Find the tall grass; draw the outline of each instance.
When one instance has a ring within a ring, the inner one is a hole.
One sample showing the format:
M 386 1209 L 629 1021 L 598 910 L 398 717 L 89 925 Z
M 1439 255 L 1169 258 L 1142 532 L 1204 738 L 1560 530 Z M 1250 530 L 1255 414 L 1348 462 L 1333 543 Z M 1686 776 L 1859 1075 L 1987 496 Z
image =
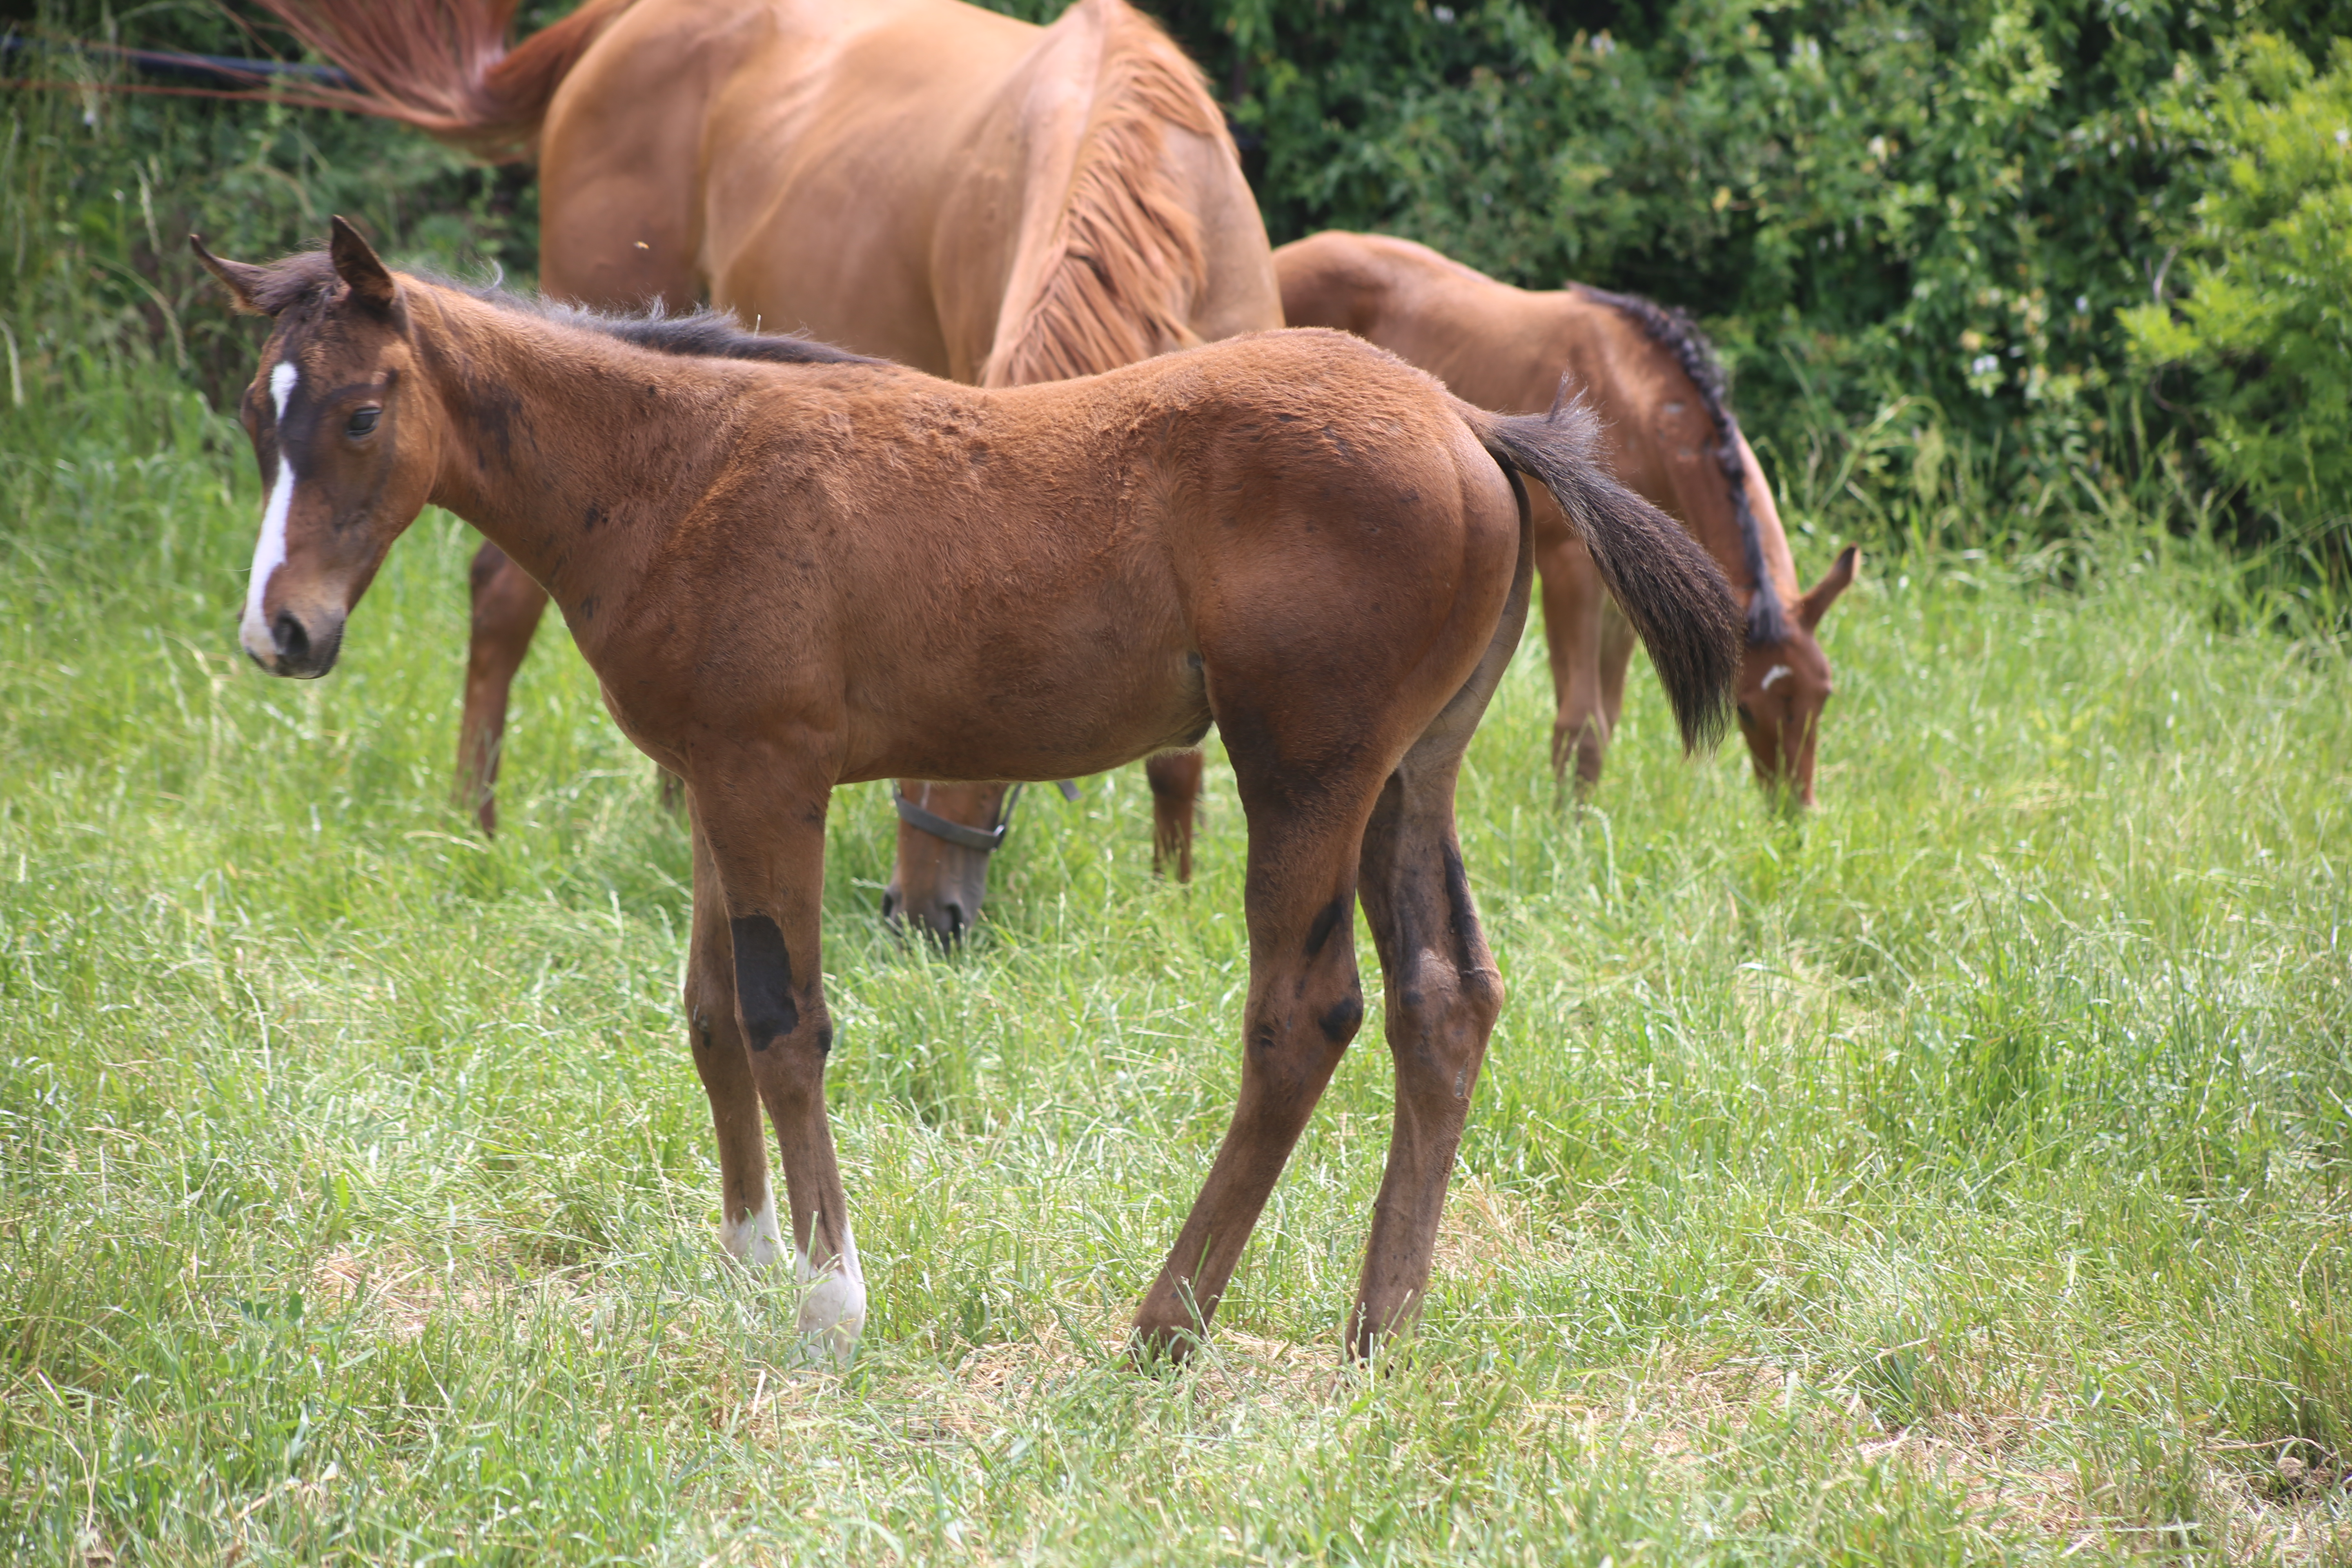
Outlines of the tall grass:
M 1344 1368 L 1339 1337 L 1386 1134 L 1390 1079 L 1377 1038 L 1359 1042 L 1275 1196 L 1200 1364 L 1154 1379 L 1119 1354 L 1120 1327 L 1198 1184 L 1232 1104 L 1243 984 L 1240 812 L 1213 766 L 1199 879 L 1186 890 L 1150 879 L 1148 793 L 1131 769 L 1024 814 L 973 949 L 950 962 L 895 943 L 876 919 L 892 816 L 870 786 L 835 803 L 825 915 L 836 1123 L 876 1310 L 846 1377 L 803 1364 L 787 1289 L 720 1257 L 709 1129 L 677 1016 L 688 875 L 682 837 L 561 635 L 545 637 L 520 686 L 498 842 L 449 809 L 467 534 L 432 512 L 394 552 L 326 682 L 272 682 L 242 663 L 232 631 L 260 500 L 242 438 L 168 355 L 58 327 L 0 428 L 0 1539 L 24 1561 L 1932 1563 L 2014 1559 L 2352 1561 L 2352 1059 L 2348 1059 L 2352 680 L 2342 647 L 2128 495 L 2063 549 L 2003 558 L 1991 542 L 2027 498 L 1895 489 L 1846 452 L 1892 432 L 1824 433 L 1812 490 L 1781 469 L 1807 568 L 1874 507 L 1905 548 L 1879 561 L 1826 625 L 1840 686 L 1822 747 L 1822 810 L 1796 825 L 1771 816 L 1733 755 L 1686 763 L 1645 677 L 1593 807 L 1565 808 L 1542 772 L 1549 698 L 1530 638 L 1465 770 L 1465 852 L 1511 993 L 1464 1151 L 1424 1330 L 1376 1376 Z

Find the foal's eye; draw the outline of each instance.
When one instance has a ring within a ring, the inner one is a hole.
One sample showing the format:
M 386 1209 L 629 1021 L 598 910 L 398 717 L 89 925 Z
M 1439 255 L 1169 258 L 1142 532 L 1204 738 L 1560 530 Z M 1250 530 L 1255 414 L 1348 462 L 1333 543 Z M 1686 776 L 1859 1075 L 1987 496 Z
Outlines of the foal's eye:
M 381 412 L 379 408 L 371 406 L 360 409 L 352 416 L 347 425 L 347 434 L 354 437 L 363 436 L 373 431 L 376 426 Z

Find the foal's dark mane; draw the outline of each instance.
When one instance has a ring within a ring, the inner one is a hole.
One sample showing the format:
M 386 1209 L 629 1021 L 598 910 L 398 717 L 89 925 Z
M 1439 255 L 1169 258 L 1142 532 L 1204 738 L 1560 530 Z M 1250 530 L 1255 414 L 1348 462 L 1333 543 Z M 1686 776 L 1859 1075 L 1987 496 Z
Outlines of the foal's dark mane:
M 757 333 L 745 330 L 731 313 L 707 306 L 683 315 L 670 315 L 658 308 L 641 315 L 611 314 L 567 304 L 518 296 L 494 290 L 468 290 L 487 302 L 600 333 L 635 346 L 670 355 L 793 363 L 827 363 L 882 366 L 893 363 L 860 354 L 806 337 Z
M 1646 298 L 1576 285 L 1579 294 L 1612 307 L 1633 321 L 1654 342 L 1672 354 L 1697 389 L 1717 430 L 1717 462 L 1728 485 L 1748 568 L 1756 588 L 1748 614 L 1747 637 L 1751 646 L 1779 641 L 1790 635 L 1778 592 L 1764 558 L 1759 524 L 1747 495 L 1745 466 L 1740 460 L 1738 422 L 1727 405 L 1725 374 L 1709 341 L 1693 319 L 1680 309 L 1664 307 Z
M 730 313 L 708 307 L 673 316 L 658 306 L 642 314 L 616 314 L 460 281 L 425 270 L 411 275 L 503 310 L 596 332 L 640 348 L 669 355 L 777 363 L 881 365 L 891 363 L 804 337 L 755 333 L 745 330 Z M 291 255 L 270 267 L 254 299 L 257 307 L 270 314 L 309 300 L 323 300 L 339 283 L 331 255 L 323 250 Z

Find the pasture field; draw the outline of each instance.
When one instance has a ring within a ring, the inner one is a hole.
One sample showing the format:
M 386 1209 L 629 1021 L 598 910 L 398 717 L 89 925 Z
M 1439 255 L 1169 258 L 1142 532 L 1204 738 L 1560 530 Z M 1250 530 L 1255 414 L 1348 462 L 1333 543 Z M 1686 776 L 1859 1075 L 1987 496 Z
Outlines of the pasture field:
M 685 840 L 561 634 L 544 636 L 520 686 L 500 839 L 486 845 L 448 805 L 469 536 L 435 512 L 394 553 L 327 681 L 272 682 L 245 664 L 233 635 L 260 501 L 241 435 L 161 381 L 92 397 L 42 439 L 0 449 L 0 1542 L 37 1563 L 1921 1563 L 2083 1560 L 2352 1562 L 2352 670 L 2339 644 L 2215 629 L 2210 566 L 2128 529 L 2011 566 L 1922 553 L 1872 565 L 1825 628 L 1839 671 L 1817 816 L 1774 820 L 1736 752 L 1685 763 L 1644 671 L 1594 809 L 1564 809 L 1543 770 L 1549 693 L 1532 634 L 1473 752 L 1463 791 L 1465 855 L 1511 992 L 1462 1155 L 1423 1330 L 1374 1374 L 1345 1368 L 1338 1345 L 1383 1150 L 1391 1079 L 1375 1024 L 1359 1039 L 1276 1194 L 1202 1356 L 1165 1376 L 1132 1369 L 1119 1337 L 1225 1127 L 1239 1047 L 1241 817 L 1215 761 L 1197 885 L 1154 882 L 1140 772 L 1088 781 L 1077 807 L 1034 794 L 1000 865 L 985 939 L 950 961 L 897 944 L 876 918 L 891 817 L 882 785 L 845 791 L 833 813 L 825 961 L 840 1039 L 830 1085 L 874 1313 L 848 1375 L 801 1364 L 789 1291 L 719 1253 L 711 1138 L 677 1006 L 688 899 Z M 1809 581 L 1829 542 L 1799 541 Z

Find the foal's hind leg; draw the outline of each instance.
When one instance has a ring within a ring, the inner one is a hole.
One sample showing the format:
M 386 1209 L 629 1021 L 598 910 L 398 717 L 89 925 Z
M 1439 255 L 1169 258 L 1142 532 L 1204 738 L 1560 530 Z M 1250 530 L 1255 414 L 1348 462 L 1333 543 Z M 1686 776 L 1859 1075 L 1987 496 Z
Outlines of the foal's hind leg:
M 495 788 L 511 683 L 526 656 L 548 602 L 547 593 L 494 543 L 484 542 L 470 573 L 472 616 L 455 799 L 460 808 L 473 811 L 486 834 L 496 832 Z
M 1368 1357 L 1380 1339 L 1410 1327 L 1428 1281 L 1438 1223 L 1470 1100 L 1505 994 L 1501 978 L 1484 938 L 1455 836 L 1454 800 L 1461 758 L 1517 647 L 1528 612 L 1530 563 L 1525 553 L 1494 640 L 1471 679 L 1412 746 L 1383 788 L 1362 839 L 1360 893 L 1385 977 L 1386 1032 L 1397 1080 L 1391 1141 L 1349 1329 L 1353 1353 Z
M 1192 849 L 1198 797 L 1201 792 L 1203 767 L 1202 752 L 1194 748 L 1155 754 L 1145 761 L 1145 770 L 1153 797 L 1155 825 L 1154 831 L 1153 868 L 1155 875 L 1163 873 L 1167 860 L 1174 859 L 1178 882 L 1189 882 L 1192 870 Z
M 1244 1012 L 1244 1048 L 1240 1092 L 1226 1137 L 1174 1247 L 1133 1321 L 1137 1340 L 1151 1352 L 1182 1355 L 1213 1313 L 1272 1187 L 1332 1073 L 1361 1023 L 1362 1000 L 1353 947 L 1354 855 L 1374 786 L 1372 778 L 1335 776 L 1328 794 L 1304 809 L 1282 799 L 1245 752 L 1235 753 L 1235 769 L 1251 832 L 1244 900 L 1250 941 L 1250 986 Z

